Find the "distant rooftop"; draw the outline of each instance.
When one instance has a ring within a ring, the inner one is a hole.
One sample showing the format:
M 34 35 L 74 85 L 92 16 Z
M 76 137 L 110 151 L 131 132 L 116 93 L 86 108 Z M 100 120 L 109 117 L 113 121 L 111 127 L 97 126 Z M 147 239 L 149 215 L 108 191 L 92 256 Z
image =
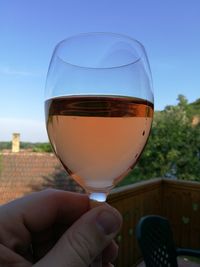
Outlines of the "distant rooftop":
M 53 153 L 41 153 L 31 152 L 24 150 L 17 153 L 13 153 L 7 150 L 1 153 L 0 158 L 0 204 L 7 202 L 14 199 L 25 195 L 35 191 L 41 190 L 47 188 L 54 188 L 71 191 L 82 192 L 81 186 L 79 186 L 68 176 L 56 157 L 55 157 Z

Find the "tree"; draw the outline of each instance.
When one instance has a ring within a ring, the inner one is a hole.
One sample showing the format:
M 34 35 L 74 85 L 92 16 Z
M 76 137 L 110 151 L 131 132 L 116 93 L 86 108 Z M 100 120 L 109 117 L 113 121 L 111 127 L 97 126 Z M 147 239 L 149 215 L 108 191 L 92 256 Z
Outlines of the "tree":
M 179 103 L 175 106 L 167 106 L 162 112 L 155 112 L 154 120 L 150 137 L 147 145 L 138 163 L 133 171 L 127 177 L 123 183 L 124 184 L 144 179 L 159 177 L 166 177 L 189 180 L 196 180 L 200 181 L 200 123 L 194 126 L 192 124 L 191 118 L 188 107 L 187 100 L 184 96 L 180 95 L 178 97 Z
M 177 99 L 179 103 L 178 102 L 178 106 L 179 106 L 185 109 L 186 108 L 187 108 L 188 101 L 184 95 L 179 94 Z
M 37 143 L 39 144 L 35 144 L 33 148 L 33 152 L 52 152 L 52 148 L 50 144 L 51 143 Z

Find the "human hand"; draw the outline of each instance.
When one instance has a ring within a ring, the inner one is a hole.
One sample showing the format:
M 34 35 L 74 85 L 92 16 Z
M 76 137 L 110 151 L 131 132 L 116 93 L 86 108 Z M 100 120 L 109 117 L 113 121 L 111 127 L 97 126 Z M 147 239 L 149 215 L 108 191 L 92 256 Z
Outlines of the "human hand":
M 88 197 L 84 195 L 62 191 L 54 190 L 45 190 L 22 198 L 11 202 L 0 207 L 0 267 L 28 267 L 32 266 L 37 267 L 88 267 L 97 256 L 102 253 L 103 267 L 107 267 L 112 266 L 111 263 L 117 256 L 117 246 L 113 240 L 120 228 L 122 220 L 120 214 L 114 209 L 108 205 L 104 204 L 96 208 L 90 209 Z

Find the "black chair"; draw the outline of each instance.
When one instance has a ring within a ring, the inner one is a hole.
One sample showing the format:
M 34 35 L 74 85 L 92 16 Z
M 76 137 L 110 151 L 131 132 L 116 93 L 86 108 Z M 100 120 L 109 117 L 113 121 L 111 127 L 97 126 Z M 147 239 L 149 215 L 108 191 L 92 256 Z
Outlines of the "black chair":
M 200 251 L 189 249 L 184 249 L 176 248 L 174 243 L 172 230 L 169 222 L 167 219 L 160 216 L 153 215 L 149 215 L 141 218 L 136 228 L 136 236 L 146 267 L 178 267 L 177 256 L 181 255 L 197 257 L 200 258 Z

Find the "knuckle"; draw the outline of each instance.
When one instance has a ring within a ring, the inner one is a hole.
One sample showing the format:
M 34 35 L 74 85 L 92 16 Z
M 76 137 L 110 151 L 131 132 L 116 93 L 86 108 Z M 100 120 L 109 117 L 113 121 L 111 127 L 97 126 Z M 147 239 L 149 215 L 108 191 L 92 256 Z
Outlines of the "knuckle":
M 52 188 L 48 188 L 46 189 L 45 189 L 42 191 L 40 191 L 48 196 L 49 195 L 50 195 L 54 194 L 58 191 Z
M 46 200 L 51 202 L 52 201 L 56 199 L 58 195 L 58 190 L 52 188 L 49 188 L 45 189 L 39 192 Z

